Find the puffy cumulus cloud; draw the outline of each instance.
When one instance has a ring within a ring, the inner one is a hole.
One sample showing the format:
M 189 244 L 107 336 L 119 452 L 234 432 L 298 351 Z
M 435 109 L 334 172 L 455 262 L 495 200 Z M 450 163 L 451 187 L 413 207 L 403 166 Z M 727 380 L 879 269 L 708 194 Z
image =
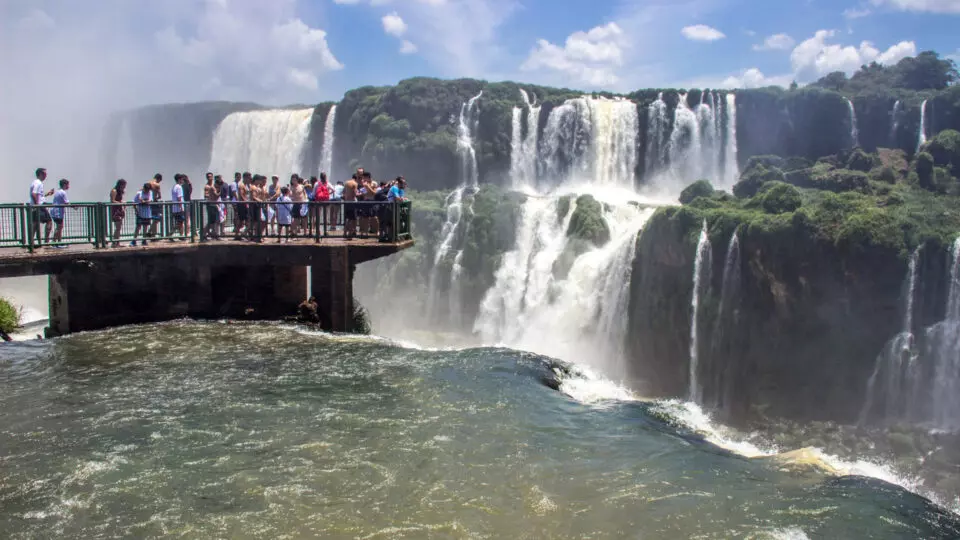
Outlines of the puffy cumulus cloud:
M 681 31 L 683 36 L 690 40 L 699 41 L 715 41 L 726 37 L 724 33 L 712 27 L 701 24 L 684 27 Z
M 960 0 L 871 0 L 871 3 L 876 6 L 889 8 L 901 11 L 922 12 L 945 14 L 960 14 Z
M 624 32 L 617 24 L 612 22 L 605 25 L 595 27 L 586 32 L 578 31 L 568 36 L 562 47 L 541 38 L 521 66 L 522 71 L 547 71 L 573 79 L 580 83 L 596 87 L 614 84 L 619 80 L 616 70 L 623 62 Z
M 417 46 L 409 40 L 403 40 L 400 47 L 399 52 L 402 54 L 412 54 L 417 52 L 418 50 Z
M 780 33 L 767 37 L 762 44 L 753 45 L 753 50 L 758 51 L 781 50 L 785 50 L 789 49 L 794 45 L 795 41 L 792 37 L 784 33 Z
M 395 11 L 382 17 L 381 20 L 384 31 L 388 34 L 397 37 L 402 37 L 407 30 L 407 25 L 401 17 Z
M 832 44 L 826 42 L 836 34 L 831 30 L 820 30 L 812 37 L 799 44 L 791 53 L 791 63 L 798 82 L 808 82 L 834 71 L 852 73 L 864 65 L 875 61 L 882 64 L 893 64 L 901 59 L 916 55 L 916 44 L 911 41 L 904 41 L 894 45 L 881 53 L 870 41 L 862 41 L 859 46 Z
M 209 0 L 201 3 L 201 9 L 191 24 L 179 25 L 171 24 L 155 33 L 155 43 L 172 70 L 180 65 L 202 70 L 202 77 L 219 79 L 228 86 L 256 86 L 255 93 L 276 91 L 288 83 L 309 90 L 318 89 L 318 77 L 325 72 L 342 69 L 343 65 L 337 59 L 329 47 L 324 30 L 310 26 L 295 16 L 295 1 L 283 0 L 267 3 L 247 1 L 229 2 L 222 0 Z
M 756 88 L 770 86 L 786 86 L 790 84 L 792 80 L 792 75 L 783 75 L 768 77 L 761 72 L 758 68 L 751 68 L 743 71 L 739 74 L 730 76 L 724 79 L 717 87 L 738 89 L 741 88 Z

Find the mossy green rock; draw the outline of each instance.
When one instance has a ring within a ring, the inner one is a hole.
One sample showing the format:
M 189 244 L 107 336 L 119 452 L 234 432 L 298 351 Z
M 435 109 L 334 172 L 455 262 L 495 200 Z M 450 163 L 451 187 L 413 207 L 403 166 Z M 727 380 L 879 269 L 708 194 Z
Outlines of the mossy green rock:
M 734 195 L 739 198 L 747 198 L 752 197 L 758 193 L 763 184 L 774 181 L 784 181 L 785 176 L 782 170 L 775 167 L 769 168 L 761 162 L 757 162 L 752 166 L 748 167 L 742 175 L 740 180 L 733 188 Z
M 586 240 L 599 247 L 607 243 L 610 239 L 610 231 L 603 217 L 603 206 L 591 195 L 581 195 L 576 202 L 576 206 L 567 229 L 567 236 L 571 239 Z
M 679 200 L 681 204 L 687 204 L 699 197 L 710 197 L 714 192 L 714 188 L 708 180 L 702 179 L 695 182 L 684 189 L 679 196 Z
M 780 214 L 794 211 L 802 205 L 802 201 L 800 193 L 798 189 L 792 185 L 781 182 L 772 182 L 763 186 L 763 190 L 761 195 L 761 206 L 765 212 L 772 214 Z

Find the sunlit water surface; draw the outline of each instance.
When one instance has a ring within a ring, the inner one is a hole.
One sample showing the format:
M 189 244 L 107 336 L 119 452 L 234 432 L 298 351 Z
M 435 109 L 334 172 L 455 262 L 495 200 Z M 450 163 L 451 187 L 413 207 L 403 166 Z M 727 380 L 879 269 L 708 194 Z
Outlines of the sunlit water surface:
M 0 532 L 11 538 L 174 536 L 188 538 L 672 538 L 948 538 L 960 536 L 958 517 L 897 486 L 862 477 L 828 475 L 813 467 L 785 466 L 781 460 L 750 459 L 721 449 L 669 425 L 650 405 L 635 401 L 586 405 L 544 385 L 555 376 L 548 359 L 506 349 L 431 351 L 404 348 L 382 340 L 336 337 L 275 325 L 177 322 L 81 334 L 53 341 L 12 343 L 0 347 Z

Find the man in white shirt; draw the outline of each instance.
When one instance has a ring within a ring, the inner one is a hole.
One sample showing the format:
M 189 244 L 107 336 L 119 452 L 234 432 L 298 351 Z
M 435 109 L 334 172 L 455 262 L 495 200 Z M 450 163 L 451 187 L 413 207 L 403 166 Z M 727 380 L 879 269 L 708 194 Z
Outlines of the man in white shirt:
M 171 201 L 176 203 L 172 205 L 172 213 L 174 224 L 175 232 L 179 233 L 181 239 L 185 239 L 185 227 L 186 209 L 184 204 L 184 195 L 182 186 L 183 182 L 183 175 L 179 173 L 175 175 L 175 183 L 171 191 Z M 175 239 L 171 239 L 173 242 Z
M 30 222 L 30 228 L 28 239 L 32 239 L 35 234 L 36 238 L 36 244 L 40 245 L 40 232 L 39 223 L 45 224 L 45 242 L 49 243 L 52 227 L 52 221 L 48 210 L 43 207 L 46 197 L 53 195 L 54 190 L 45 191 L 43 183 L 47 175 L 45 168 L 38 168 L 35 172 L 35 179 L 32 183 L 30 189 L 30 196 L 28 204 L 35 208 L 30 208 L 31 217 Z

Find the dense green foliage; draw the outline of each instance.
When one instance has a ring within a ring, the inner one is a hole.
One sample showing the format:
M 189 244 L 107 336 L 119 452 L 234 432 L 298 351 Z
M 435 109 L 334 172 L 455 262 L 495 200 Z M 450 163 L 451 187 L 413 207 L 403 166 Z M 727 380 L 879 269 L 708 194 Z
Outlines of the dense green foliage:
M 761 188 L 760 204 L 764 211 L 773 214 L 780 214 L 794 211 L 802 205 L 801 195 L 797 188 L 789 184 L 781 182 L 770 182 Z
M 686 188 L 682 191 L 679 197 L 680 204 L 688 204 L 698 197 L 710 197 L 715 190 L 708 180 L 699 180 Z
M 905 58 L 892 66 L 884 66 L 876 62 L 863 66 L 849 80 L 844 72 L 833 72 L 817 81 L 812 85 L 836 91 L 855 94 L 862 94 L 893 89 L 904 89 L 917 91 L 928 90 L 943 90 L 960 78 L 955 63 L 949 59 L 942 59 L 935 51 L 925 51 L 914 57 Z
M 576 206 L 566 232 L 569 238 L 584 240 L 589 242 L 596 246 L 602 246 L 610 240 L 610 232 L 603 215 L 603 206 L 591 195 L 582 195 L 576 199 Z
M 16 307 L 13 303 L 6 299 L 0 297 L 0 331 L 8 334 L 13 332 L 20 326 L 21 318 L 21 314 L 20 309 Z

